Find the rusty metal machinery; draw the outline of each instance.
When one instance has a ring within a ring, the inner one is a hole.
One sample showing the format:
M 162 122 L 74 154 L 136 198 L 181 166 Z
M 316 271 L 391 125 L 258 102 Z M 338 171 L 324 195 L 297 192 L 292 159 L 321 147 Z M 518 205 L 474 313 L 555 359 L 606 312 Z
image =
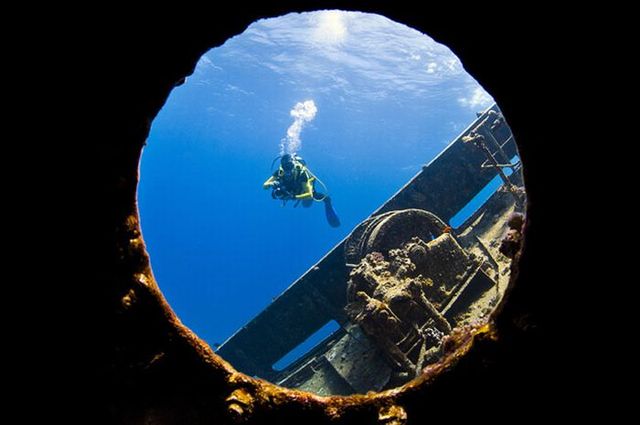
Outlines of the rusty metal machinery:
M 483 260 L 466 252 L 458 243 L 444 222 L 434 214 L 423 210 L 409 209 L 390 212 L 366 221 L 360 225 L 345 244 L 346 249 L 345 256 L 353 261 L 357 256 L 362 258 L 351 272 L 347 288 L 347 312 L 353 323 L 359 325 L 381 351 L 396 372 L 401 372 L 392 383 L 397 384 L 399 379 L 406 380 L 420 374 L 425 365 L 436 360 L 443 336 L 450 333 L 453 326 L 457 324 L 456 313 L 463 310 L 482 293 L 496 283 L 482 271 Z
M 405 209 L 391 211 L 378 215 L 369 218 L 356 227 L 345 242 L 345 262 L 352 265 L 358 263 L 366 253 L 376 251 L 381 252 L 386 251 L 392 247 L 399 247 L 406 237 L 407 231 L 411 230 L 416 235 L 427 235 L 429 239 L 444 232 L 449 226 L 436 215 L 428 211 L 420 209 Z

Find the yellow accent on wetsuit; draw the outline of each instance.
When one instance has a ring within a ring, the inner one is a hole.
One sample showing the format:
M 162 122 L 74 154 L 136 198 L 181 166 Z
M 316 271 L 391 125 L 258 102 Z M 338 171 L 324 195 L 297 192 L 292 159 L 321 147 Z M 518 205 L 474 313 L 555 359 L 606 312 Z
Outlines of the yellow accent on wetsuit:
M 275 176 L 270 176 L 263 184 L 263 189 L 267 189 L 274 185 L 277 180 Z
M 294 166 L 295 174 L 293 181 L 297 182 L 303 174 L 306 176 L 306 182 L 304 182 L 303 187 L 304 192 L 294 196 L 295 199 L 300 200 L 308 199 L 313 197 L 313 183 L 316 179 L 304 165 L 296 161 Z M 263 189 L 267 189 L 270 188 L 280 181 L 284 175 L 284 171 L 280 165 L 278 170 L 263 183 Z
M 316 179 L 313 177 L 309 177 L 308 172 L 307 174 L 307 181 L 305 185 L 305 191 L 303 194 L 297 195 L 294 197 L 297 199 L 307 199 L 312 197 L 313 195 L 313 181 Z

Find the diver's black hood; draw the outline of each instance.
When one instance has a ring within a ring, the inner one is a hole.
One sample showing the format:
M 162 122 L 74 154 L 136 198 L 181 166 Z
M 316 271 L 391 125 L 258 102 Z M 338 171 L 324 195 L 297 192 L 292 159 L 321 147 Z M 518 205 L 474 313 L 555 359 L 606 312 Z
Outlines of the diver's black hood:
M 286 154 L 281 157 L 281 167 L 285 170 L 290 170 L 293 168 L 294 164 L 292 156 L 290 154 Z

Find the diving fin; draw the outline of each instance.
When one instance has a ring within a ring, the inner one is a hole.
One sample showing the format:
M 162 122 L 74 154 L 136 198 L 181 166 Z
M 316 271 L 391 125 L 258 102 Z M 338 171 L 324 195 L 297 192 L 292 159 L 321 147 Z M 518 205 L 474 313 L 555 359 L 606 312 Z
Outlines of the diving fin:
M 327 196 L 323 200 L 325 211 L 325 215 L 328 222 L 330 226 L 335 227 L 340 227 L 340 220 L 332 206 L 331 198 Z

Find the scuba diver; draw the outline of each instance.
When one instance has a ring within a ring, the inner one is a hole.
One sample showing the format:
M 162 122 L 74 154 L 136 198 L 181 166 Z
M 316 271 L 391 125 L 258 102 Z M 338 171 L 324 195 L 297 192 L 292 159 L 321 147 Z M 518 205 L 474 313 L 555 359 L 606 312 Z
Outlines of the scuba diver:
M 280 157 L 280 166 L 273 174 L 263 185 L 264 189 L 272 189 L 272 197 L 283 201 L 283 205 L 290 200 L 296 201 L 294 207 L 301 203 L 303 207 L 308 208 L 315 201 L 324 203 L 325 215 L 330 226 L 337 227 L 340 225 L 340 221 L 335 211 L 332 206 L 331 199 L 328 195 L 320 193 L 315 189 L 315 182 L 318 181 L 326 190 L 326 186 L 307 168 L 304 160 L 300 157 L 296 155 L 285 154 Z

